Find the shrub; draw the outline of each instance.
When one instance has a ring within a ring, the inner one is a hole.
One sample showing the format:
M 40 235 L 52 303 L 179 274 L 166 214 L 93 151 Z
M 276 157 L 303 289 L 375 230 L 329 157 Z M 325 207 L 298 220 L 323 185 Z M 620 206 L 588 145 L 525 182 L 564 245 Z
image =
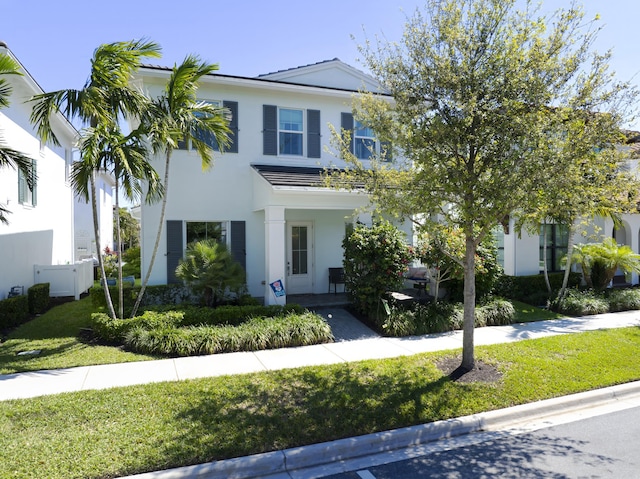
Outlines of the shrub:
M 173 305 L 186 303 L 191 304 L 198 304 L 200 296 L 194 294 L 186 287 L 182 285 L 170 284 L 172 285 L 163 285 L 147 286 L 145 294 L 142 303 L 143 306 L 156 305 Z M 126 316 L 130 315 L 134 303 L 140 290 L 139 286 L 132 287 L 125 284 L 123 292 L 124 312 Z M 106 301 L 103 286 L 93 286 L 89 291 L 92 303 L 97 308 L 106 308 Z M 115 307 L 117 311 L 118 296 L 117 287 L 109 287 L 110 293 Z
M 123 265 L 123 276 L 133 276 L 139 278 L 141 277 L 141 250 L 139 246 L 135 246 L 128 249 L 122 253 Z
M 184 281 L 188 285 L 197 292 L 202 292 L 205 304 L 209 306 L 215 306 L 224 301 L 225 296 L 228 291 L 236 293 L 246 291 L 245 272 L 242 266 L 236 261 L 226 245 L 213 240 L 205 240 L 188 244 L 185 259 L 181 260 L 175 272 L 176 276 Z
M 556 298 L 551 304 L 551 309 L 560 313 L 575 316 L 580 316 L 604 313 L 609 312 L 609 306 L 608 302 L 602 293 L 591 290 L 586 290 L 582 291 L 577 289 L 569 289 L 563 299 Z
M 191 325 L 238 325 L 245 322 L 252 317 L 272 317 L 289 313 L 294 313 L 301 314 L 305 309 L 296 304 L 288 304 L 286 305 L 271 305 L 267 306 L 257 305 L 240 306 L 238 305 L 226 305 L 213 308 L 193 306 L 194 305 L 169 305 L 149 308 L 150 310 L 159 311 L 180 311 L 184 316 L 182 324 L 186 326 Z
M 255 318 L 239 326 L 192 326 L 184 328 L 168 327 L 148 330 L 140 326 L 132 329 L 126 334 L 125 345 L 130 349 L 141 353 L 174 356 L 185 356 L 242 351 L 248 351 L 315 344 L 332 341 L 333 337 L 329 325 L 317 314 L 307 312 L 301 315 L 291 314 L 274 318 Z
M 386 296 L 386 292 L 399 289 L 403 286 L 405 273 L 412 258 L 409 246 L 405 242 L 404 233 L 389 223 L 381 221 L 370 228 L 360 224 L 355 227 L 351 233 L 346 235 L 343 242 L 344 252 L 344 264 L 346 288 L 356 310 L 376 320 L 382 317 L 379 313 L 380 301 Z
M 27 295 L 21 295 L 14 297 L 5 299 L 0 302 L 0 330 L 10 328 L 21 324 L 25 322 L 29 319 L 29 307 Z
M 615 289 L 610 291 L 606 298 L 609 303 L 609 311 L 612 312 L 632 310 L 640 310 L 640 289 L 635 288 L 633 289 Z
M 498 279 L 494 288 L 494 294 L 505 298 L 512 299 L 535 305 L 545 304 L 549 296 L 543 273 L 538 275 L 520 276 L 511 276 L 503 275 Z M 553 291 L 560 291 L 564 277 L 564 272 L 548 273 L 550 285 Z M 568 288 L 574 288 L 580 285 L 581 279 L 581 273 L 570 272 L 568 284 Z
M 429 334 L 451 331 L 461 329 L 463 324 L 463 310 L 462 305 L 443 301 L 424 305 L 416 304 L 410 309 L 392 308 L 391 313 L 382 321 L 381 328 L 383 333 L 390 336 L 403 336 Z M 514 306 L 508 301 L 503 299 L 494 299 L 489 302 L 476 308 L 476 316 L 475 327 L 513 324 L 516 313 Z
M 39 283 L 30 287 L 27 294 L 28 300 L 29 313 L 33 315 L 43 313 L 48 309 L 50 300 L 50 283 Z
M 183 313 L 174 311 L 159 312 L 151 311 L 145 311 L 141 316 L 137 316 L 133 318 L 117 319 L 113 319 L 104 313 L 96 313 L 92 314 L 92 321 L 94 333 L 104 341 L 111 343 L 122 344 L 128 332 L 133 329 L 153 330 L 162 328 L 177 327 L 182 323 L 183 317 Z

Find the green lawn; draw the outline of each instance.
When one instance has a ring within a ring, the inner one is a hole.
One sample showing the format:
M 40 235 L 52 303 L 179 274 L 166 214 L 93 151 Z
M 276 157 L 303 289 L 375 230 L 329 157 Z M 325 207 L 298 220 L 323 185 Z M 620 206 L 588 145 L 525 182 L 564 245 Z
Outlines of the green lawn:
M 78 301 L 62 304 L 51 309 L 41 316 L 23 325 L 10 334 L 6 341 L 0 344 L 0 374 L 64 368 L 100 364 L 105 364 L 156 359 L 152 356 L 126 352 L 117 347 L 88 345 L 78 339 L 78 334 L 81 328 L 89 327 L 91 323 L 90 314 L 96 311 L 88 297 Z M 558 318 L 560 316 L 555 313 L 522 303 L 513 301 L 516 311 L 516 322 L 524 322 Z M 37 356 L 17 356 L 17 352 L 41 349 L 41 354 Z
M 25 478 L 105 478 L 210 461 L 297 446 L 455 417 L 640 379 L 640 327 L 599 331 L 476 348 L 476 358 L 496 366 L 503 375 L 499 382 L 490 384 L 451 382 L 434 364 L 445 355 L 460 354 L 455 351 L 337 365 L 120 388 L 101 391 L 89 391 L 0 403 L 0 477 Z
M 117 347 L 98 346 L 85 344 L 78 339 L 78 334 L 81 328 L 90 327 L 91 315 L 95 310 L 89 297 L 81 300 L 62 304 L 51 309 L 44 314 L 21 326 L 12 332 L 4 343 L 0 344 L 0 374 L 49 369 L 54 369 L 99 364 L 115 363 L 153 359 L 153 357 L 126 352 Z M 42 350 L 39 356 L 16 356 L 20 351 Z

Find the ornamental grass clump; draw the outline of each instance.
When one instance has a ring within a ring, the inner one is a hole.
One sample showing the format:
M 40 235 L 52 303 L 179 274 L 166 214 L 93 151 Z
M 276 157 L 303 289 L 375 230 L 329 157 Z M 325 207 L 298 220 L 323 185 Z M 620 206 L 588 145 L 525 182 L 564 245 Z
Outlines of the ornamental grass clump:
M 243 351 L 252 351 L 323 343 L 334 341 L 330 327 L 322 317 L 314 313 L 307 312 L 301 315 L 291 314 L 270 318 L 253 318 L 238 326 L 191 326 L 179 328 L 173 327 L 146 330 L 141 327 L 134 328 L 127 333 L 124 343 L 128 349 L 140 353 L 170 356 L 188 356 Z
M 612 312 L 635 310 L 640 310 L 640 289 L 635 288 L 631 289 L 612 289 L 606 297 L 609 303 L 609 311 Z
M 609 304 L 603 293 L 592 290 L 586 290 L 582 291 L 577 289 L 570 289 L 563 298 L 558 298 L 551 303 L 552 310 L 564 314 L 575 316 L 581 316 L 605 313 L 609 312 Z

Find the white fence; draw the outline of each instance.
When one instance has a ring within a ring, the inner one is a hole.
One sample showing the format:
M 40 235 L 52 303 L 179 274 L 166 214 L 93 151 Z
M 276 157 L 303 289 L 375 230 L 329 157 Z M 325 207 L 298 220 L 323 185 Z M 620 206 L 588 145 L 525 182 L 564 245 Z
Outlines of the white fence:
M 63 265 L 34 265 L 34 283 L 50 283 L 50 297 L 59 297 L 74 296 L 77 301 L 81 294 L 87 291 L 93 285 L 94 279 L 93 259 L 87 259 L 73 264 Z

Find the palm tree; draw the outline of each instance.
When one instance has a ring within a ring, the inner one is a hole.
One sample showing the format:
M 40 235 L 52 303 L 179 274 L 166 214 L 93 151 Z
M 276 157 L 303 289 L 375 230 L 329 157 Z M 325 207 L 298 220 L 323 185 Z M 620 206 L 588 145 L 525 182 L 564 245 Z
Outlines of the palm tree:
M 99 158 L 99 169 L 108 171 L 115 177 L 115 217 L 114 222 L 116 234 L 116 253 L 118 257 L 118 283 L 119 307 L 118 316 L 122 318 L 124 313 L 121 251 L 120 246 L 122 242 L 119 215 L 120 210 L 119 201 L 121 193 L 126 198 L 132 201 L 138 201 L 142 195 L 141 179 L 148 184 L 145 200 L 149 202 L 157 201 L 162 195 L 162 187 L 159 176 L 147 160 L 147 151 L 142 139 L 141 131 L 136 130 L 125 136 L 119 129 L 103 125 L 96 128 L 88 129 L 83 140 L 83 151 L 88 157 Z M 86 186 L 86 179 L 73 177 L 73 181 L 83 182 Z
M 0 132 L 0 168 L 9 167 L 17 169 L 23 173 L 31 189 L 35 178 L 31 170 L 32 159 L 20 152 L 5 146 L 1 130 Z M 7 54 L 0 54 L 0 75 L 22 75 L 19 64 Z M 0 76 L 0 108 L 5 108 L 9 106 L 9 99 L 12 89 L 6 79 Z M 0 223 L 8 224 L 8 220 L 6 216 L 10 212 L 4 205 L 0 204 Z
M 204 140 L 211 137 L 215 139 L 221 151 L 229 145 L 229 115 L 227 110 L 218 106 L 197 100 L 197 92 L 200 79 L 218 69 L 218 64 L 207 64 L 194 55 L 188 55 L 180 65 L 175 65 L 162 95 L 152 101 L 151 105 L 143 117 L 143 126 L 147 132 L 149 141 L 155 154 L 163 152 L 165 156 L 164 183 L 164 193 L 156 238 L 150 262 L 145 274 L 141 289 L 132 312 L 132 317 L 136 314 L 150 277 L 157 253 L 162 234 L 168 195 L 170 161 L 173 152 L 181 142 L 192 145 L 200 157 L 203 171 L 211 168 L 213 163 L 213 148 Z
M 186 260 L 181 260 L 176 270 L 176 275 L 183 280 L 196 291 L 203 292 L 204 301 L 207 306 L 215 306 L 221 302 L 227 290 L 238 292 L 245 287 L 245 273 L 241 265 L 237 263 L 225 244 L 219 243 L 215 240 L 205 240 L 187 244 Z
M 86 199 L 91 198 L 96 245 L 100 245 L 100 239 L 96 201 L 95 176 L 96 172 L 105 168 L 105 159 L 100 147 L 109 148 L 106 143 L 98 141 L 95 131 L 98 127 L 104 132 L 117 130 L 119 121 L 126 116 L 133 115 L 144 110 L 147 100 L 142 93 L 131 87 L 130 82 L 131 75 L 139 68 L 143 57 L 160 57 L 160 49 L 157 44 L 143 40 L 106 44 L 99 46 L 95 51 L 92 59 L 90 76 L 82 89 L 69 89 L 46 93 L 33 97 L 34 106 L 31 116 L 31 122 L 37 126 L 37 130 L 42 140 L 59 144 L 50 122 L 50 117 L 60 111 L 70 119 L 76 119 L 91 129 L 81 132 L 83 137 L 82 146 L 83 154 L 82 161 L 74 166 L 74 185 L 78 193 Z M 105 286 L 105 295 L 110 315 L 115 319 L 115 312 L 108 289 Z M 107 285 L 102 256 L 98 250 L 98 260 L 103 284 Z M 85 182 L 83 187 L 81 180 Z

